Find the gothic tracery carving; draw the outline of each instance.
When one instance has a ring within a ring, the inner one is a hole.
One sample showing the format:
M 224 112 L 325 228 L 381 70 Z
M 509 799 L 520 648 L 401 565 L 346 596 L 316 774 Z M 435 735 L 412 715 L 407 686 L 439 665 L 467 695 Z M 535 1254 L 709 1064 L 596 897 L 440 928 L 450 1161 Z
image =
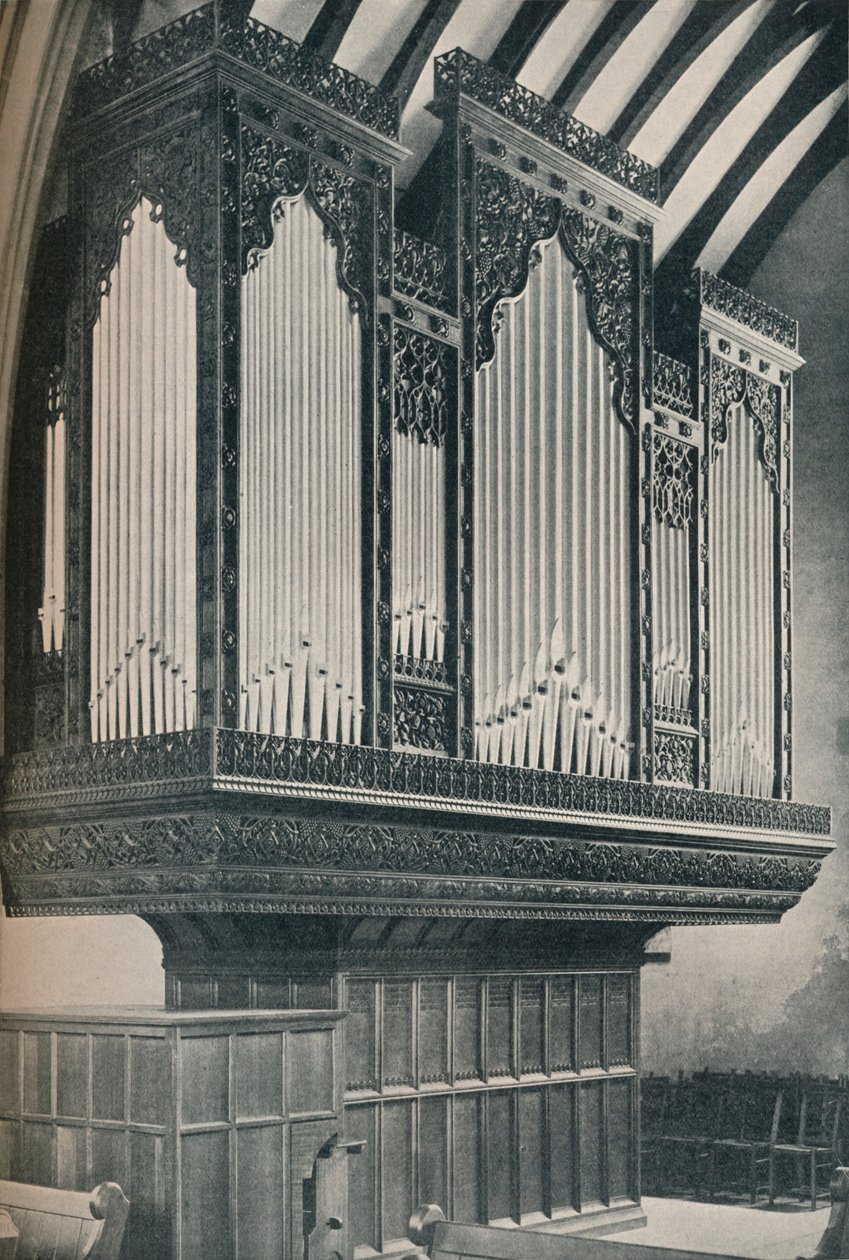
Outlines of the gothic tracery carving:
M 774 490 L 778 490 L 778 433 L 780 408 L 778 387 L 758 376 L 714 355 L 711 359 L 710 387 L 711 391 L 711 435 L 714 446 L 714 457 L 718 454 L 717 447 L 725 443 L 728 436 L 727 420 L 729 407 L 740 402 L 745 403 L 753 422 L 759 441 L 759 456 Z
M 493 323 L 500 300 L 518 295 L 524 289 L 532 259 L 532 246 L 557 232 L 584 285 L 588 320 L 598 341 L 613 357 L 616 374 L 614 397 L 621 419 L 632 428 L 636 426 L 638 358 L 637 351 L 639 269 L 635 245 L 626 236 L 543 193 L 479 158 L 477 162 L 477 223 L 476 290 L 478 310 L 476 367 L 490 361 L 495 351 Z

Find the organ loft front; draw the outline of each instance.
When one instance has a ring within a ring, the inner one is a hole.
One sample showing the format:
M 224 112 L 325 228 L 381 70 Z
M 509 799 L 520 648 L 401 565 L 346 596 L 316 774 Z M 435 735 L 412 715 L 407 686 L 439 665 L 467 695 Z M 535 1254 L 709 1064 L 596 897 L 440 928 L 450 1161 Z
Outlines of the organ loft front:
M 1 1140 L 8 1175 L 88 1188 L 101 1176 L 122 1183 L 131 1199 L 128 1256 L 319 1256 L 315 1173 L 328 1153 L 342 1199 L 334 1253 L 367 1257 L 400 1251 L 416 1203 L 440 1203 L 450 1218 L 584 1232 L 639 1222 L 639 976 L 648 941 L 667 924 L 771 923 L 797 902 L 831 848 L 829 809 L 793 799 L 791 547 L 793 375 L 801 367 L 796 322 L 703 270 L 655 312 L 651 238 L 661 215 L 655 169 L 460 49 L 435 59 L 432 109 L 442 128 L 428 239 L 396 223 L 394 177 L 402 158 L 396 101 L 260 23 L 216 2 L 202 7 L 79 75 L 61 146 L 68 182 L 67 214 L 46 226 L 38 254 L 16 398 L 9 511 L 2 875 L 7 914 L 139 914 L 162 940 L 166 1009 L 156 1016 L 67 1012 L 3 1035 L 5 1053 L 22 1056 L 22 1094 L 5 1099 Z M 40 1110 L 27 1095 L 30 1059 L 59 1078 Z M 74 1072 L 92 1082 L 74 1103 Z

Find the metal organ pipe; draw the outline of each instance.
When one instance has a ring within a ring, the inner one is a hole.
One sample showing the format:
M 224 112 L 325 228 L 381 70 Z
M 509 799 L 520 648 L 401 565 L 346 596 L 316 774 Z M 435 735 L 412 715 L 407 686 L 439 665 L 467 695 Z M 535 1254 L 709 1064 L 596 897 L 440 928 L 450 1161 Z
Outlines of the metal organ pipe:
M 716 447 L 710 471 L 710 491 L 714 505 L 711 532 L 711 640 L 715 650 L 719 684 L 711 721 L 711 785 L 715 790 L 761 796 L 772 795 L 774 780 L 774 650 L 773 577 L 774 571 L 773 492 L 758 453 L 758 441 L 753 422 L 743 402 L 729 407 L 727 441 Z
M 61 652 L 64 644 L 65 592 L 65 416 L 64 384 L 60 374 L 51 377 L 48 389 L 47 422 L 45 430 L 44 538 L 43 561 L 43 585 L 41 605 L 39 612 L 44 653 Z
M 562 245 L 556 238 L 537 246 L 538 258 L 523 294 L 501 304 L 495 358 L 478 372 L 476 420 L 475 569 L 477 575 L 475 633 L 478 756 L 481 760 L 625 778 L 630 772 L 632 615 L 630 587 L 629 514 L 633 465 L 630 441 L 613 407 L 608 357 L 590 332 L 583 298 Z
M 243 279 L 240 450 L 240 723 L 243 728 L 307 738 L 359 742 L 362 718 L 360 488 L 360 320 L 336 280 L 336 254 L 317 213 L 304 197 L 280 204 L 271 250 L 259 258 Z
M 125 738 L 193 727 L 196 716 L 196 297 L 152 204 L 143 198 L 130 218 L 108 292 L 104 294 L 92 336 L 91 729 L 93 740 Z

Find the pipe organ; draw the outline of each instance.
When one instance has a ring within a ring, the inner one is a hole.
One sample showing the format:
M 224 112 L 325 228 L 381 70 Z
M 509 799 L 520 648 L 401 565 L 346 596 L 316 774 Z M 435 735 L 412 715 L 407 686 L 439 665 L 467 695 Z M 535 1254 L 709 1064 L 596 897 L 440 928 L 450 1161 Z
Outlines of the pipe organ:
M 406 1215 L 419 1201 L 440 1201 L 450 1216 L 577 1230 L 640 1220 L 637 1016 L 644 944 L 665 923 L 773 922 L 798 901 L 830 849 L 828 808 L 793 800 L 791 541 L 793 373 L 800 367 L 796 323 L 719 278 L 697 271 L 672 309 L 653 311 L 652 232 L 661 215 L 655 170 L 459 49 L 435 61 L 433 111 L 442 124 L 438 233 L 423 241 L 395 210 L 398 102 L 217 0 L 80 75 L 67 124 L 69 215 L 43 266 L 62 273 L 63 301 L 29 316 L 15 413 L 7 552 L 6 754 L 2 767 L 2 891 L 10 914 L 138 912 L 162 939 L 169 1007 L 345 1010 L 341 1048 L 330 1066 L 346 1132 L 363 1152 L 350 1162 L 351 1246 L 362 1257 L 399 1250 Z M 167 1213 L 169 1168 L 136 1163 L 131 1143 L 108 1173 L 147 1205 L 129 1232 L 140 1252 L 149 1213 Z M 324 1137 L 294 1116 L 289 1184 L 301 1226 L 313 1209 L 296 1201 Z M 209 1147 L 217 1185 L 236 1185 L 249 1157 L 219 1129 Z M 260 1058 L 246 1053 L 229 1078 L 250 1094 Z M 256 1260 L 280 1254 L 256 1239 Z
M 303 197 L 277 204 L 274 242 L 265 256 L 255 256 L 242 282 L 242 327 L 240 450 L 240 726 L 245 729 L 350 743 L 360 741 L 362 716 L 361 605 L 361 430 L 360 419 L 361 321 L 336 281 L 336 253 L 318 215 Z
M 192 729 L 196 713 L 196 330 L 195 295 L 161 225 L 162 209 L 143 198 L 120 226 L 124 234 L 118 259 L 104 285 L 91 345 L 91 433 L 90 700 L 92 740 L 98 741 Z
M 539 254 L 522 295 L 502 305 L 493 359 L 478 370 L 476 424 L 476 643 L 477 755 L 481 760 L 622 779 L 629 778 L 633 738 L 631 718 L 631 632 L 632 620 L 630 526 L 634 503 L 633 433 L 624 426 L 613 405 L 612 364 L 588 326 L 584 297 L 561 242 L 554 238 L 538 245 Z

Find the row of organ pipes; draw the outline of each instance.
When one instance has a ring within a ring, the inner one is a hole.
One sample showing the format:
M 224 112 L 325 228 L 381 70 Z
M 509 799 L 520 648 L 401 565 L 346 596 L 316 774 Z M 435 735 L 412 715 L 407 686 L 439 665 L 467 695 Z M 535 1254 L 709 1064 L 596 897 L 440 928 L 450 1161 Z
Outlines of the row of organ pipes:
M 483 761 L 618 778 L 633 774 L 631 536 L 634 501 L 634 440 L 614 407 L 610 359 L 590 330 L 584 297 L 558 236 L 541 243 L 524 292 L 500 305 L 494 358 L 478 369 L 474 483 L 476 756 Z M 271 248 L 254 258 L 242 281 L 239 557 L 240 726 L 244 729 L 356 743 L 362 732 L 362 581 L 361 320 L 338 281 L 334 244 L 305 195 L 279 203 Z M 120 254 L 102 296 L 92 335 L 91 732 L 96 741 L 189 728 L 196 723 L 196 295 L 160 221 L 160 209 L 143 198 L 125 222 Z M 760 460 L 753 420 L 743 402 L 730 409 L 727 442 L 716 447 L 709 471 L 712 674 L 710 785 L 718 790 L 768 796 L 774 788 L 774 492 Z M 439 664 L 445 649 L 447 519 L 445 443 L 408 422 L 392 432 L 394 652 Z M 656 514 L 652 533 L 655 702 L 693 720 L 690 504 L 685 521 Z M 62 650 L 64 625 L 65 415 L 54 393 L 46 433 L 44 584 L 40 616 L 43 651 Z
M 715 790 L 761 796 L 772 795 L 775 775 L 775 731 L 774 527 L 775 495 L 758 454 L 758 438 L 744 402 L 729 408 L 727 442 L 716 447 L 710 469 L 711 519 L 711 637 L 715 683 L 712 690 L 711 731 L 711 783 Z
M 96 741 L 192 728 L 196 721 L 196 427 L 196 295 L 159 220 L 159 208 L 142 198 L 124 224 L 125 236 L 92 333 L 91 643 L 91 731 Z
M 43 586 L 39 611 L 42 645 L 45 654 L 62 651 L 64 643 L 65 593 L 65 455 L 66 421 L 63 375 L 56 371 L 51 377 L 48 389 L 47 422 L 45 428 L 44 453 L 45 457 Z
M 396 510 L 393 522 L 392 548 L 393 600 L 393 650 L 396 654 L 436 662 L 443 662 L 447 623 L 445 619 L 446 596 L 445 585 L 446 523 L 444 447 L 430 440 L 420 440 L 413 428 L 403 432 L 396 426 L 392 436 L 392 483 Z
M 317 214 L 304 196 L 278 205 L 273 245 L 264 256 L 255 257 L 242 282 L 242 402 L 240 440 L 240 621 L 241 725 L 244 729 L 345 742 L 359 743 L 362 723 L 361 474 L 360 389 L 361 367 L 361 323 L 336 279 L 336 252 Z
M 614 410 L 609 358 L 590 332 L 585 305 L 563 247 L 556 236 L 538 247 L 541 257 L 520 297 L 503 303 L 494 358 L 479 370 L 476 427 L 475 496 L 475 650 L 478 758 L 485 761 L 618 778 L 629 777 L 633 743 L 630 695 L 632 610 L 630 564 L 633 439 Z

